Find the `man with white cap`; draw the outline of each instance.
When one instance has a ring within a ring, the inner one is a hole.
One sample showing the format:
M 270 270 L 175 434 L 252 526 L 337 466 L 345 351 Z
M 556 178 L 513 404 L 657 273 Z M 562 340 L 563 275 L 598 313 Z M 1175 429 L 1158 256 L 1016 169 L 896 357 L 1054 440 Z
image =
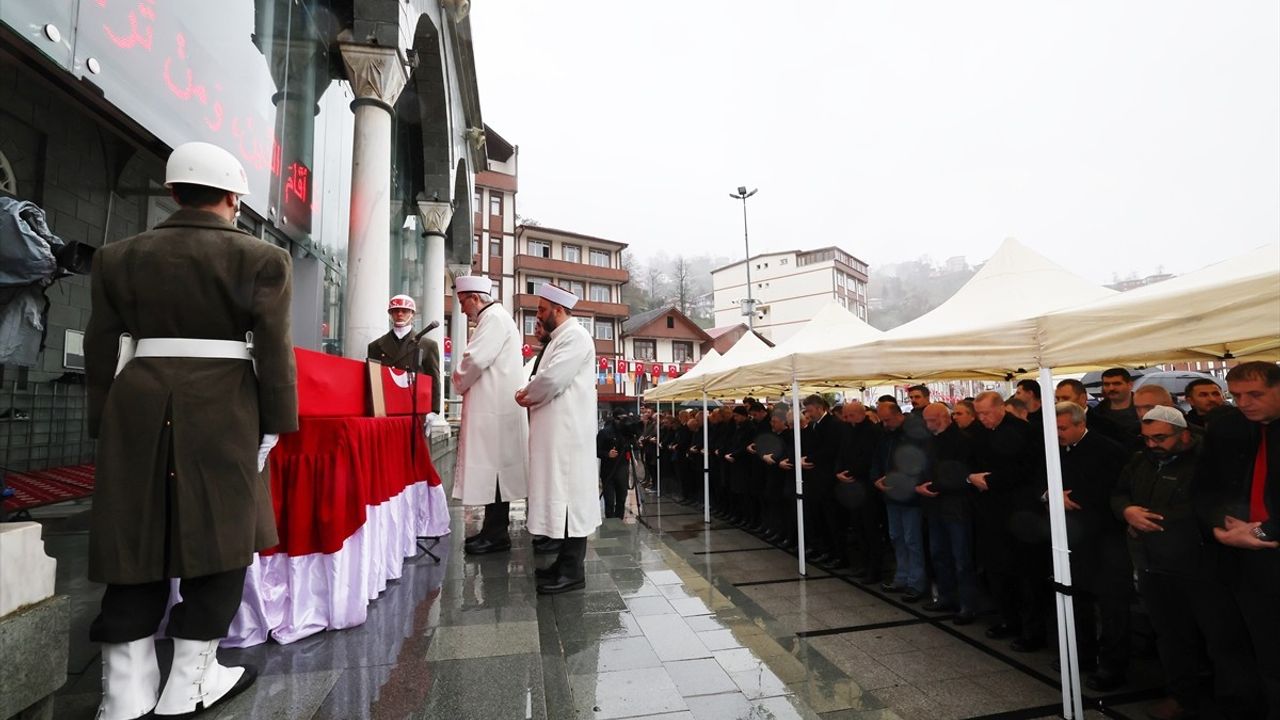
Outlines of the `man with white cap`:
M 416 314 L 416 304 L 412 297 L 400 293 L 389 300 L 387 313 L 392 326 L 392 330 L 368 344 L 367 357 L 382 364 L 400 369 L 428 375 L 432 382 L 432 407 L 421 409 L 422 414 L 439 412 L 442 393 L 439 345 L 432 339 L 424 336 L 417 338 L 417 353 L 413 352 L 414 332 L 414 318 Z
M 290 332 L 291 265 L 288 253 L 236 228 L 239 199 L 250 191 L 242 165 L 229 152 L 208 143 L 188 143 L 173 150 L 166 167 L 166 183 L 181 208 L 151 231 L 104 246 L 96 253 L 92 275 L 92 308 L 85 339 L 90 435 L 97 438 L 96 483 L 90 530 L 89 579 L 107 584 L 99 615 L 90 626 L 90 639 L 102 643 L 103 697 L 98 719 L 182 716 L 219 706 L 254 682 L 254 668 L 221 666 L 215 654 L 240 604 L 246 570 L 256 551 L 278 544 L 268 478 L 262 471 L 278 434 L 298 429 L 296 375 Z M 162 693 L 153 637 L 167 609 L 174 660 Z M 181 601 L 169 610 L 170 580 L 180 578 Z
M 1121 473 L 1112 497 L 1112 509 L 1128 526 L 1129 547 L 1141 595 L 1156 635 L 1156 648 L 1162 664 L 1170 696 L 1148 709 L 1148 717 L 1169 720 L 1192 717 L 1197 709 L 1200 647 L 1206 651 L 1214 670 L 1214 699 L 1225 716 L 1233 718 L 1264 718 L 1261 684 L 1242 613 L 1219 574 L 1217 553 L 1205 540 L 1193 495 L 1196 472 L 1201 462 L 1202 444 L 1178 409 L 1158 404 L 1139 420 L 1145 451 L 1134 455 Z
M 509 532 L 509 501 L 527 496 L 528 413 L 512 402 L 513 394 L 524 382 L 521 332 L 504 307 L 491 299 L 491 279 L 481 276 L 458 276 L 453 287 L 462 310 L 475 327 L 464 353 L 452 373 L 453 384 L 463 399 L 452 496 L 467 505 L 485 505 L 484 519 L 480 533 L 467 539 L 464 547 L 465 553 L 477 555 L 506 551 L 511 547 Z
M 527 524 L 530 533 L 564 540 L 556 561 L 548 568 L 538 571 L 538 593 L 553 594 L 579 589 L 585 586 L 584 564 L 587 538 L 601 523 L 594 439 L 597 431 L 595 349 L 591 336 L 569 313 L 579 300 L 574 294 L 554 285 L 544 283 L 539 289 L 538 321 L 543 348 L 535 362 L 529 382 L 515 394 L 516 403 L 529 409 L 529 500 Z

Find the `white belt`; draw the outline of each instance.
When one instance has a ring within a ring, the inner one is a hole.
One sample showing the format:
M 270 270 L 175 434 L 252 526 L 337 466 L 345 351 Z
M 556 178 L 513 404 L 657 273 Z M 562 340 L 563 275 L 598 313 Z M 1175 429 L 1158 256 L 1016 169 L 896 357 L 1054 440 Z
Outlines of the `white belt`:
M 244 341 L 177 338 L 147 338 L 136 341 L 135 358 L 150 357 L 220 359 L 252 360 L 251 345 Z
M 121 334 L 116 374 L 117 376 L 134 357 L 220 359 L 243 360 L 253 362 L 253 332 L 247 332 L 243 341 L 183 338 L 147 338 L 135 341 L 128 333 Z M 256 362 L 254 368 L 256 375 Z

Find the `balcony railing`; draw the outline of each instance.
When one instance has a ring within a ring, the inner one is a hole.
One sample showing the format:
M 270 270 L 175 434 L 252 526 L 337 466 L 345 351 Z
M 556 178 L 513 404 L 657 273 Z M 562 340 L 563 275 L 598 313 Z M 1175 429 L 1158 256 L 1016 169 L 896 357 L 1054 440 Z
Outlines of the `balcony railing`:
M 516 271 L 527 271 L 545 275 L 552 275 L 594 280 L 601 280 L 616 283 L 625 283 L 630 279 L 627 270 L 617 268 L 596 266 L 588 263 L 574 262 L 525 254 L 516 254 L 514 265 Z
M 587 300 L 580 300 L 573 312 L 577 314 L 590 314 L 616 318 L 626 318 L 630 316 L 630 309 L 626 304 L 616 303 L 595 302 Z M 519 309 L 537 309 L 539 297 L 533 294 L 517 293 L 514 297 L 515 307 Z

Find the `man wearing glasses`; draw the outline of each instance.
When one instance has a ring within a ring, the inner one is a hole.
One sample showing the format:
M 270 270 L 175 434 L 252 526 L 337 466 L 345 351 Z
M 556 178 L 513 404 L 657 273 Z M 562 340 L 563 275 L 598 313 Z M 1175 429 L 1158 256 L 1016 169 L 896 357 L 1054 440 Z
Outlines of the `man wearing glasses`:
M 1214 669 L 1214 695 L 1227 717 L 1262 717 L 1259 679 L 1243 619 L 1226 586 L 1218 578 L 1215 552 L 1205 543 L 1192 500 L 1193 481 L 1201 453 L 1201 441 L 1190 432 L 1186 419 L 1178 409 L 1158 404 L 1141 417 L 1141 435 L 1146 450 L 1133 456 L 1119 477 L 1111 508 L 1128 524 L 1129 548 L 1138 578 L 1138 588 L 1150 616 L 1170 696 L 1153 706 L 1148 713 L 1153 718 L 1190 718 L 1198 704 L 1197 682 L 1199 647 L 1203 641 Z

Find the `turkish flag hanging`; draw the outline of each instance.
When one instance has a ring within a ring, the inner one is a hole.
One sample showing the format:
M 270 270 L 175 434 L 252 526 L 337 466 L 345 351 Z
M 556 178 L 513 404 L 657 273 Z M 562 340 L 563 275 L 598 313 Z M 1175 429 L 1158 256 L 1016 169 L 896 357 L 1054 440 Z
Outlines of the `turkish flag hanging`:
M 679 373 L 679 369 L 677 365 L 670 365 L 667 369 L 667 373 L 668 377 L 675 378 Z
M 609 369 L 609 362 L 608 358 L 604 357 L 599 357 L 599 370 L 603 373 Z
M 622 359 L 618 359 L 616 363 L 616 370 L 618 373 L 625 374 L 628 372 L 628 361 Z

